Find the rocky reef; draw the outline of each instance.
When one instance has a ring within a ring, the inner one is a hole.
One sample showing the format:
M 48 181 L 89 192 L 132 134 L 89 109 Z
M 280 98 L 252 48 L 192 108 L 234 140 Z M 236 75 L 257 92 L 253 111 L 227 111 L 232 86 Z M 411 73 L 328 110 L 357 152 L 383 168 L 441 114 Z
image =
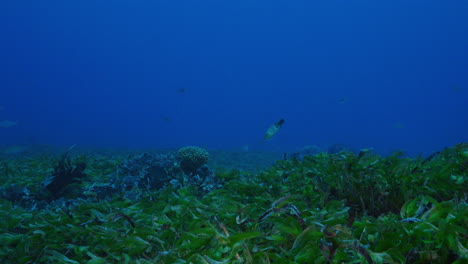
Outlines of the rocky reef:
M 53 206 L 66 206 L 84 201 L 108 199 L 115 196 L 119 196 L 129 199 L 140 199 L 150 192 L 159 191 L 165 188 L 171 188 L 176 189 L 186 187 L 196 188 L 197 193 L 201 196 L 215 189 L 222 187 L 222 180 L 216 177 L 212 170 L 207 165 L 209 155 L 207 151 L 198 147 L 189 146 L 179 149 L 177 153 L 161 154 L 154 154 L 147 152 L 133 155 L 121 161 L 111 173 L 90 179 L 84 172 L 87 165 L 83 157 L 72 160 L 68 152 L 64 153 L 57 161 L 52 173 L 34 187 L 35 191 L 20 184 L 12 184 L 0 188 L 0 197 L 21 206 L 31 209 L 35 209 Z

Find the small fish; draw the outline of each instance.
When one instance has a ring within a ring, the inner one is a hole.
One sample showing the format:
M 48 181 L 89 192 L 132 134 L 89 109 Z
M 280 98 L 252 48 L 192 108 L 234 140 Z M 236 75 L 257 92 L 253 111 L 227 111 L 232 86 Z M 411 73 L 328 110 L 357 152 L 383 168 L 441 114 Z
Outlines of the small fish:
M 4 121 L 0 121 L 0 127 L 7 128 L 12 127 L 18 124 L 18 122 L 17 121 L 3 120 Z
M 178 90 L 177 88 L 177 93 L 182 94 L 183 94 L 187 91 L 186 90 L 185 88 L 179 88 Z
M 167 123 L 171 123 L 172 121 L 172 119 L 170 117 L 166 116 L 160 116 L 163 121 Z
M 346 102 L 347 100 L 347 98 L 343 97 L 342 97 L 338 99 L 338 103 L 342 104 Z
M 280 119 L 280 120 L 276 122 L 268 128 L 264 137 L 264 140 L 268 140 L 272 138 L 272 137 L 278 133 L 282 126 L 285 120 L 284 119 Z

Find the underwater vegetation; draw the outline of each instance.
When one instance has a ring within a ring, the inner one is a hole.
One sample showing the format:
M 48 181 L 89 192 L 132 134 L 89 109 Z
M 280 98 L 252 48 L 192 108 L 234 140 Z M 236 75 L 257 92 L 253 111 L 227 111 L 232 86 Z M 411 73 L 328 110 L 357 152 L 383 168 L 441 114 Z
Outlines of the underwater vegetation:
M 139 153 L 129 157 L 96 155 L 90 154 L 72 159 L 68 156 L 48 156 L 0 161 L 0 179 L 3 185 L 0 191 L 0 263 L 301 263 L 468 263 L 468 195 L 468 144 L 464 143 L 443 150 L 425 158 L 408 158 L 399 153 L 382 157 L 366 149 L 356 153 L 344 150 L 337 153 L 320 153 L 299 158 L 295 156 L 277 162 L 269 168 L 259 172 L 217 169 L 213 172 L 207 165 L 209 155 L 205 150 L 190 146 L 188 152 L 197 155 Z M 72 177 L 57 195 L 41 185 L 44 180 L 60 172 Z
M 69 152 L 65 152 L 62 156 L 54 168 L 54 173 L 43 181 L 42 184 L 45 188 L 52 196 L 56 198 L 63 195 L 64 190 L 68 185 L 76 183 L 80 183 L 83 178 L 88 176 L 83 172 L 86 168 L 86 163 L 82 162 L 79 162 L 74 165 L 72 163 L 69 156 Z

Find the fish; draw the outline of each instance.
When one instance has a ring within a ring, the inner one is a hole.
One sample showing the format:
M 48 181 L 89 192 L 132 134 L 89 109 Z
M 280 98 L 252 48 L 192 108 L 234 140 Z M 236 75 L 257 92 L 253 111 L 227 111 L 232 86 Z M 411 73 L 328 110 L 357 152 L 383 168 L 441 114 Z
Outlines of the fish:
M 178 90 L 177 88 L 177 93 L 182 94 L 184 94 L 186 92 L 186 88 L 179 88 Z
M 18 122 L 17 121 L 3 120 L 4 121 L 0 121 L 0 127 L 5 128 L 13 127 L 14 126 L 18 124 Z
M 264 140 L 268 140 L 270 139 L 278 133 L 285 121 L 284 119 L 280 119 L 280 120 L 271 125 L 267 130 L 264 137 Z
M 171 118 L 167 116 L 162 115 L 160 116 L 163 121 L 167 123 L 171 123 L 172 121 L 172 119 Z

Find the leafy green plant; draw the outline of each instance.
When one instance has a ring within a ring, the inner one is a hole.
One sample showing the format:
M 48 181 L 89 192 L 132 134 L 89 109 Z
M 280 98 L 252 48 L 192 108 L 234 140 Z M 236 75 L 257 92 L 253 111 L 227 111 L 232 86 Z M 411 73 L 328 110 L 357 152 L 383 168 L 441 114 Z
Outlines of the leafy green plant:
M 51 206 L 43 210 L 27 210 L 9 201 L 0 200 L 0 259 L 5 263 L 270 263 L 467 263 L 468 226 L 467 183 L 468 147 L 464 143 L 437 153 L 427 159 L 402 157 L 400 152 L 383 158 L 367 150 L 357 154 L 346 152 L 331 155 L 323 153 L 300 160 L 282 160 L 260 173 L 248 173 L 236 170 L 216 170 L 217 177 L 223 178 L 223 188 L 214 190 L 201 197 L 194 186 L 170 187 L 155 191 L 145 191 L 137 200 L 116 196 L 103 200 L 92 199 L 84 200 L 69 206 Z M 36 159 L 0 161 L 8 175 L 32 187 L 43 180 L 54 163 L 54 157 L 40 157 Z M 94 180 L 109 176 L 122 157 L 89 156 L 85 158 L 88 165 L 86 171 L 90 176 L 82 185 L 92 185 Z

